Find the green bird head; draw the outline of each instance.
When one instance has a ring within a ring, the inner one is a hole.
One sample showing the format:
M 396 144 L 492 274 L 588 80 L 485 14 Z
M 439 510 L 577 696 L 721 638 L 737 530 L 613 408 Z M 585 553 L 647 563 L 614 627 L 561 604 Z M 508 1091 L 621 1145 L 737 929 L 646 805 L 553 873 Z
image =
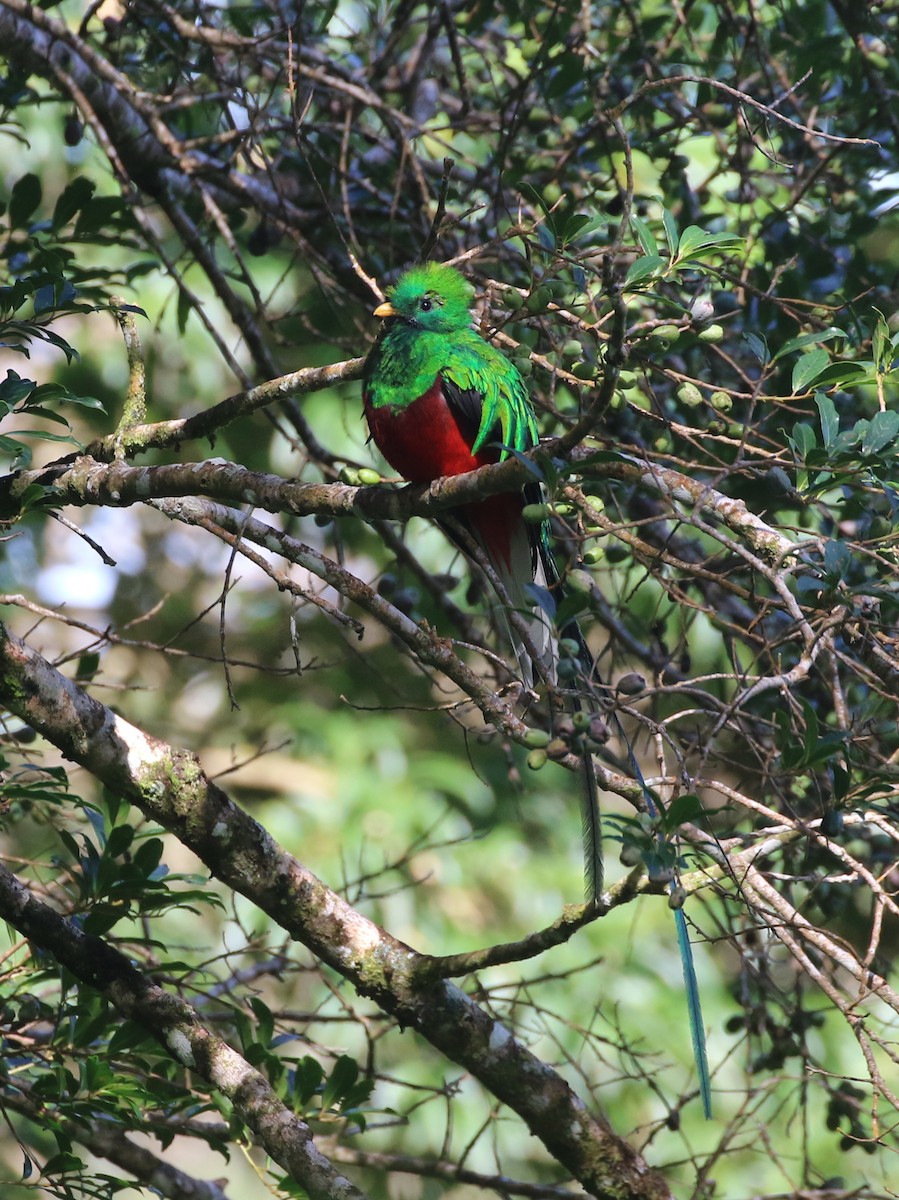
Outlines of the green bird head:
M 470 307 L 475 290 L 455 268 L 435 263 L 427 263 L 407 271 L 388 292 L 388 300 L 374 311 L 374 315 L 383 318 L 394 318 L 427 332 L 451 333 L 466 329 L 470 326 Z

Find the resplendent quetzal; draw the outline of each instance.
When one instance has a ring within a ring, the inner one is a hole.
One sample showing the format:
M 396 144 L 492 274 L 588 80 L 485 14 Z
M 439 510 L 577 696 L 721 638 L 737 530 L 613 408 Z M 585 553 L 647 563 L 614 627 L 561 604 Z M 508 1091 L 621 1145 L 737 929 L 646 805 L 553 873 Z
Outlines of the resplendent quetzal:
M 523 378 L 512 362 L 471 328 L 470 308 L 474 290 L 456 269 L 431 262 L 408 270 L 388 292 L 389 299 L 374 311 L 385 322 L 365 364 L 363 404 L 373 439 L 388 462 L 405 480 L 418 483 L 463 473 L 537 446 L 538 432 L 533 409 Z M 535 667 L 527 643 L 533 648 L 539 672 L 554 685 L 558 660 L 557 634 L 547 614 L 537 605 L 529 584 L 551 591 L 561 600 L 558 572 L 550 550 L 548 525 L 525 522 L 522 513 L 525 503 L 540 499 L 540 486 L 534 482 L 517 493 L 504 494 L 461 506 L 451 513 L 479 543 L 500 584 L 500 601 L 527 617 L 527 639 L 510 623 L 509 630 L 524 683 L 531 687 Z M 701 1097 L 706 1117 L 711 1116 L 711 1095 L 701 1010 L 688 931 L 681 906 L 675 912 Z M 591 755 L 584 753 L 583 815 L 587 885 L 590 898 L 598 903 L 602 890 L 602 847 L 596 777 Z M 585 693 L 596 679 L 591 658 L 578 628 L 573 623 L 560 632 L 577 640 Z M 659 811 L 619 722 L 613 715 L 651 816 Z
M 452 267 L 429 263 L 409 269 L 388 292 L 389 299 L 374 311 L 385 322 L 367 360 L 363 389 L 364 410 L 374 441 L 390 465 L 409 482 L 429 482 L 439 477 L 461 474 L 538 445 L 538 429 L 525 382 L 514 364 L 470 327 L 474 288 Z M 532 686 L 535 666 L 551 684 L 556 683 L 559 637 L 528 585 L 535 585 L 559 598 L 557 569 L 550 550 L 548 525 L 525 522 L 521 512 L 525 503 L 542 499 L 536 482 L 515 493 L 498 495 L 454 509 L 451 515 L 463 525 L 481 547 L 501 586 L 500 601 L 526 618 L 526 638 L 506 619 L 524 683 Z M 602 887 L 601 843 L 596 778 L 589 754 L 585 756 L 583 809 L 587 882 L 591 897 L 598 900 Z M 588 676 L 592 666 L 584 646 L 582 668 Z

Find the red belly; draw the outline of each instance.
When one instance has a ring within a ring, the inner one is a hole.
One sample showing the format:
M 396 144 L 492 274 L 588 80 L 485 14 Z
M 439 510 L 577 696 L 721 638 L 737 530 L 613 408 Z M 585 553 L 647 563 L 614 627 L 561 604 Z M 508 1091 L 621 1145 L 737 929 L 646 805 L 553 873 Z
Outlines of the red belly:
M 498 460 L 498 450 L 486 447 L 473 457 L 470 448 L 478 430 L 465 431 L 443 398 L 442 389 L 439 378 L 424 395 L 404 409 L 374 408 L 364 396 L 366 416 L 374 441 L 389 464 L 408 482 L 428 482 L 439 477 L 461 474 Z M 522 499 L 517 493 L 489 498 L 476 504 L 461 506 L 455 512 L 465 520 L 479 538 L 498 569 L 511 570 L 513 532 L 521 523 Z
M 365 412 L 374 441 L 390 465 L 405 479 L 411 482 L 428 482 L 441 476 L 465 473 L 497 459 L 497 452 L 485 449 L 473 458 L 470 448 L 477 431 L 464 431 L 444 399 L 439 378 L 427 392 L 411 404 L 402 409 L 374 408 L 365 399 Z

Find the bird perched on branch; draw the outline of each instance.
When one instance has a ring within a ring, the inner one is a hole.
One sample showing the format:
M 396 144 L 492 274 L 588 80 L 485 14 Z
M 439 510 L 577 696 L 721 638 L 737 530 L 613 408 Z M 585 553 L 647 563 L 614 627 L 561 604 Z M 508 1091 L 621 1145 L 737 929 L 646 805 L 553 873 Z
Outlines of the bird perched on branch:
M 374 441 L 390 465 L 408 481 L 426 483 L 440 477 L 461 474 L 537 446 L 538 434 L 534 412 L 524 381 L 514 364 L 470 327 L 473 289 L 457 270 L 431 262 L 408 270 L 388 292 L 388 300 L 374 311 L 385 322 L 367 360 L 363 388 L 364 410 Z M 557 632 L 550 614 L 536 601 L 537 595 L 561 598 L 560 578 L 550 548 L 548 523 L 534 524 L 524 521 L 523 506 L 542 497 L 537 481 L 516 492 L 462 505 L 451 513 L 478 545 L 491 568 L 500 602 L 526 617 L 523 630 L 514 619 L 507 622 L 524 682 L 531 687 L 536 669 L 551 685 L 556 682 L 559 636 L 573 637 L 579 647 L 579 664 L 585 691 L 596 681 L 593 663 L 579 629 L 573 621 Z M 681 907 L 675 913 L 701 1097 L 706 1117 L 711 1116 L 711 1091 L 700 1003 L 686 921 Z M 602 847 L 596 774 L 588 751 L 584 756 L 582 807 L 588 896 L 597 903 L 602 893 Z M 646 784 L 629 741 L 613 713 L 630 764 L 644 794 L 650 817 L 659 814 L 656 801 Z M 452 527 L 443 526 L 452 540 L 459 542 Z
M 538 434 L 534 412 L 524 380 L 514 364 L 470 327 L 473 288 L 456 269 L 431 262 L 408 270 L 388 292 L 389 299 L 374 311 L 385 322 L 367 360 L 363 388 L 364 410 L 374 441 L 390 465 L 409 482 L 429 482 L 440 477 L 461 474 L 537 446 Z M 521 512 L 525 504 L 542 499 L 537 481 L 516 493 L 498 495 L 461 506 L 450 514 L 477 543 L 491 568 L 523 680 L 530 687 L 536 671 L 552 684 L 556 682 L 559 634 L 537 596 L 559 595 L 559 575 L 549 546 L 549 525 L 526 522 Z M 595 772 L 589 754 L 585 756 L 584 815 L 586 870 L 591 897 L 598 900 L 602 885 L 601 841 Z M 577 630 L 586 675 L 593 666 Z M 510 616 L 509 610 L 524 618 L 523 623 Z

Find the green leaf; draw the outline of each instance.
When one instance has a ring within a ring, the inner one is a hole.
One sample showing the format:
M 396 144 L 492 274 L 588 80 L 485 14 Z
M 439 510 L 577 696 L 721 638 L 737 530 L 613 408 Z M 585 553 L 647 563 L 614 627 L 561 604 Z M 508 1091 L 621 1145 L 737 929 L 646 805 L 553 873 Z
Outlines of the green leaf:
M 675 254 L 679 241 L 679 230 L 673 214 L 667 208 L 663 208 L 662 213 L 662 218 L 669 254 L 672 258 Z
M 70 1153 L 62 1152 L 54 1155 L 48 1159 L 44 1165 L 41 1174 L 44 1178 L 76 1171 L 80 1172 L 86 1170 L 86 1164 L 76 1156 Z
M 715 248 L 734 248 L 742 244 L 743 239 L 739 236 L 723 232 L 709 232 L 695 225 L 689 225 L 681 234 L 678 245 L 677 260 L 684 260 L 695 257 L 703 251 Z
M 626 287 L 641 283 L 655 276 L 668 266 L 668 260 L 656 255 L 646 255 L 633 262 L 627 273 L 624 283 Z
M 816 345 L 840 338 L 844 339 L 848 337 L 844 330 L 835 327 L 830 327 L 822 331 L 810 332 L 796 336 L 784 343 L 773 357 L 771 361 L 776 361 L 795 351 L 810 345 Z
M 46 430 L 30 429 L 22 429 L 17 431 L 18 436 L 32 438 L 39 441 L 46 441 L 64 443 L 72 445 L 77 443 L 75 438 L 68 434 L 58 434 L 52 433 Z
M 31 404 L 37 403 L 44 404 L 64 399 L 67 393 L 65 388 L 62 384 L 56 383 L 43 383 L 36 388 L 31 398 Z
M 59 402 L 78 406 L 105 413 L 106 411 L 104 404 L 99 400 L 94 397 L 76 395 L 62 388 L 62 394 L 59 398 Z
M 584 238 L 602 225 L 601 219 L 581 213 L 574 213 L 565 220 L 559 232 L 559 240 L 562 245 Z
M 251 996 L 249 1002 L 257 1020 L 256 1037 L 259 1043 L 266 1047 L 270 1045 L 274 1029 L 274 1017 L 271 1011 L 258 996 Z
M 794 425 L 789 441 L 800 459 L 804 460 L 810 450 L 814 449 L 817 444 L 815 432 L 811 425 L 800 422 Z
M 838 539 L 828 539 L 824 546 L 824 566 L 827 576 L 834 581 L 842 580 L 851 565 L 852 555 L 846 543 Z
M 662 823 L 663 828 L 667 833 L 675 830 L 685 823 L 694 822 L 704 815 L 704 808 L 698 796 L 692 793 L 684 793 L 674 799 L 665 811 Z
M 765 364 L 769 361 L 769 353 L 766 341 L 761 335 L 753 332 L 745 332 L 743 337 L 749 350 L 760 363 Z
M 892 366 L 893 350 L 889 329 L 883 315 L 878 311 L 878 316 L 872 336 L 872 356 L 874 361 L 875 371 L 879 374 L 886 374 Z
M 861 452 L 865 455 L 873 455 L 877 453 L 895 439 L 899 433 L 899 412 L 890 410 L 879 412 L 872 418 L 864 435 L 861 446 Z
M 121 920 L 129 915 L 129 908 L 125 904 L 100 903 L 94 905 L 88 914 L 84 917 L 83 924 L 84 931 L 95 936 L 102 936 L 114 927 Z
M 515 185 L 518 191 L 523 195 L 530 199 L 541 211 L 544 217 L 552 224 L 552 217 L 549 206 L 547 205 L 542 196 L 531 184 L 523 180 L 519 180 Z
M 60 414 L 39 405 L 33 405 L 29 403 L 21 408 L 20 412 L 33 416 L 37 416 L 55 424 L 65 426 L 67 430 L 72 431 L 67 419 Z
M 336 1061 L 331 1073 L 326 1082 L 322 1096 L 322 1109 L 328 1109 L 346 1093 L 355 1083 L 359 1073 L 358 1065 L 354 1059 L 346 1055 L 341 1055 Z
M 839 418 L 833 401 L 825 392 L 816 391 L 814 399 L 818 409 L 824 446 L 829 449 L 833 446 L 839 433 Z
M 89 681 L 93 679 L 99 667 L 100 661 L 100 656 L 98 652 L 84 652 L 79 656 L 76 672 L 76 679 L 81 683 Z
M 318 1061 L 310 1056 L 305 1056 L 296 1066 L 294 1076 L 294 1093 L 301 1107 L 305 1108 L 320 1086 L 324 1078 L 324 1069 Z
M 178 294 L 177 309 L 177 325 L 179 334 L 184 334 L 187 322 L 191 312 L 191 300 L 189 295 L 184 289 L 180 289 Z
M 351 1112 L 369 1099 L 374 1088 L 375 1080 L 371 1078 L 361 1078 L 346 1091 L 340 1104 L 340 1111 L 345 1114 Z M 357 1118 L 361 1119 L 360 1114 L 356 1113 Z
M 30 465 L 32 457 L 32 452 L 30 447 L 25 444 L 7 436 L 0 434 L 0 452 L 11 456 L 18 465 L 26 468 Z
M 87 204 L 80 211 L 74 232 L 76 239 L 85 238 L 92 234 L 99 232 L 107 233 L 122 224 L 117 219 L 122 211 L 124 202 L 119 196 L 93 196 Z
M 116 826 L 109 832 L 105 849 L 106 855 L 111 858 L 119 857 L 129 850 L 134 840 L 134 830 L 132 826 L 126 824 Z
M 819 373 L 816 379 L 816 384 L 819 388 L 837 386 L 857 385 L 864 382 L 874 382 L 873 363 L 867 362 L 862 363 L 856 362 L 842 361 L 834 363 Z
M 23 513 L 43 503 L 49 507 L 58 504 L 58 500 L 52 488 L 38 483 L 31 483 L 19 496 L 19 506 Z
M 78 1047 L 86 1047 L 108 1034 L 113 1023 L 111 1016 L 104 1006 L 103 1010 L 97 1013 L 89 1019 L 83 1021 L 79 1020 L 72 1038 L 72 1045 Z
M 658 243 L 646 221 L 638 216 L 632 215 L 631 222 L 644 255 L 660 259 Z
M 540 243 L 543 248 L 550 253 L 554 253 L 557 247 L 557 238 L 552 225 L 548 220 L 537 227 L 537 236 Z
M 140 845 L 134 856 L 134 864 L 144 876 L 149 876 L 155 871 L 160 862 L 164 848 L 162 840 L 157 837 L 151 837 Z
M 0 399 L 11 408 L 15 406 L 32 393 L 37 387 L 35 381 L 21 378 L 14 370 L 8 369 L 6 377 L 0 384 Z
M 802 393 L 808 390 L 809 384 L 818 377 L 829 364 L 831 358 L 826 350 L 819 348 L 801 356 L 794 365 L 792 373 L 791 390 L 793 394 Z

